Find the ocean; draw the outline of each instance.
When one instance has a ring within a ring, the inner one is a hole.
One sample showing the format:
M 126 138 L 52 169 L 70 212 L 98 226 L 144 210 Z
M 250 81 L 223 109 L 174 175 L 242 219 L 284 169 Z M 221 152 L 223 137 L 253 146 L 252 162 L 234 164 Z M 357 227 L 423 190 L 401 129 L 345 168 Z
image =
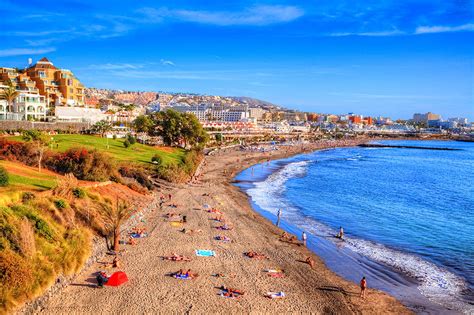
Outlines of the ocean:
M 243 171 L 236 177 L 236 185 L 247 193 L 254 208 L 270 220 L 275 221 L 278 208 L 283 210 L 281 227 L 299 236 L 304 230 L 308 236 L 308 246 L 323 259 L 328 267 L 346 279 L 358 282 L 363 275 L 367 277 L 369 286 L 388 292 L 418 313 L 474 313 L 474 143 L 449 141 L 377 141 L 384 144 L 456 148 L 460 151 L 443 151 L 389 148 L 363 148 L 359 147 L 330 149 L 259 164 Z M 341 225 L 345 230 L 345 240 L 341 241 L 334 236 Z

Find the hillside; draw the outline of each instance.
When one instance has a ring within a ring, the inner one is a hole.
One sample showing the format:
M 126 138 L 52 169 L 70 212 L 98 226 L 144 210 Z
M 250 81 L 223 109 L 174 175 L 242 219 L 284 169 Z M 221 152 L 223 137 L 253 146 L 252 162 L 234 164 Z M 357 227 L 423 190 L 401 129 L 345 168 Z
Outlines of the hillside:
M 132 103 L 144 107 L 154 104 L 159 103 L 161 107 L 165 107 L 180 104 L 196 105 L 203 104 L 211 104 L 227 106 L 235 106 L 248 105 L 252 107 L 258 107 L 266 109 L 278 109 L 282 107 L 266 101 L 244 96 L 240 97 L 232 97 L 213 95 L 204 95 L 192 93 L 177 93 L 161 92 L 139 91 L 129 91 L 93 88 L 85 88 L 86 102 L 90 105 L 98 105 L 102 103 L 108 103 L 112 102 L 119 103 Z

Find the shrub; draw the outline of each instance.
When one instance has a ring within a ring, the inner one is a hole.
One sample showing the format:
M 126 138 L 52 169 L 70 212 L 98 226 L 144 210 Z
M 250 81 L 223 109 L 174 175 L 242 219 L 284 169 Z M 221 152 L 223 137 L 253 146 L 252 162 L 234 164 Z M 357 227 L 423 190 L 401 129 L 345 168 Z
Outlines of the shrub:
M 61 173 L 72 173 L 77 179 L 92 181 L 105 181 L 109 180 L 113 177 L 119 176 L 117 169 L 111 158 L 107 154 L 95 150 L 89 151 L 84 148 L 72 148 L 59 155 L 54 159 L 49 160 L 48 163 L 53 166 L 55 171 Z
M 30 192 L 23 192 L 21 196 L 21 198 L 23 203 L 27 203 L 35 199 L 36 197 L 36 195 L 34 193 Z
M 117 139 L 117 135 L 115 134 L 114 133 L 112 137 L 115 141 Z
M 152 157 L 151 161 L 155 164 L 161 165 L 162 163 L 162 159 L 160 155 L 156 154 Z
M 85 198 L 86 194 L 84 190 L 84 189 L 77 187 L 73 189 L 72 192 L 74 196 L 75 197 L 81 199 Z
M 62 199 L 58 199 L 54 201 L 55 206 L 59 209 L 63 209 L 67 207 L 68 205 L 66 201 Z
M 127 138 L 123 143 L 124 147 L 127 148 L 131 146 L 131 144 Z
M 26 298 L 27 293 L 30 289 L 33 281 L 33 269 L 29 263 L 19 255 L 9 250 L 0 251 L 0 310 L 10 308 L 15 306 L 16 302 L 25 298 Z
M 126 165 L 128 166 L 122 166 L 119 170 L 120 174 L 124 177 L 132 178 L 134 179 L 140 184 L 145 187 L 149 189 L 153 189 L 153 183 L 150 181 L 146 172 L 143 168 L 137 165 L 131 165 L 133 166 Z
M 9 182 L 9 177 L 7 172 L 5 168 L 1 166 L 0 167 L 0 187 L 4 187 L 8 186 Z
M 137 142 L 135 137 L 130 134 L 128 134 L 127 137 L 127 139 L 131 145 L 135 144 Z

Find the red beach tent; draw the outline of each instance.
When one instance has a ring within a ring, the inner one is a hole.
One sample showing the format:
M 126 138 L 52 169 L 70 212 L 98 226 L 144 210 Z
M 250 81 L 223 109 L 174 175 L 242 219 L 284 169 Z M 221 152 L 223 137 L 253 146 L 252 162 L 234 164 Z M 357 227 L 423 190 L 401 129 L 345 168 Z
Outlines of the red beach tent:
M 110 286 L 118 286 L 128 281 L 128 277 L 127 277 L 126 273 L 119 271 L 114 273 L 109 277 L 109 278 L 105 285 Z

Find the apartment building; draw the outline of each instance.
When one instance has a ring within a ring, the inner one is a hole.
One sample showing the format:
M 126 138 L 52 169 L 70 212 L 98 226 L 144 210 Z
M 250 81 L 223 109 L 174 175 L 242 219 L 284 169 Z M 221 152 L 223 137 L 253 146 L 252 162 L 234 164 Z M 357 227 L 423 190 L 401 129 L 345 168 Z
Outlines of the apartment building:
M 54 66 L 53 63 L 44 57 L 35 64 L 26 69 L 26 74 L 31 80 L 35 82 L 40 94 L 44 96 L 48 105 L 48 106 L 65 105 L 71 106 L 84 105 L 84 86 L 74 75 L 70 70 L 64 69 L 60 69 Z

